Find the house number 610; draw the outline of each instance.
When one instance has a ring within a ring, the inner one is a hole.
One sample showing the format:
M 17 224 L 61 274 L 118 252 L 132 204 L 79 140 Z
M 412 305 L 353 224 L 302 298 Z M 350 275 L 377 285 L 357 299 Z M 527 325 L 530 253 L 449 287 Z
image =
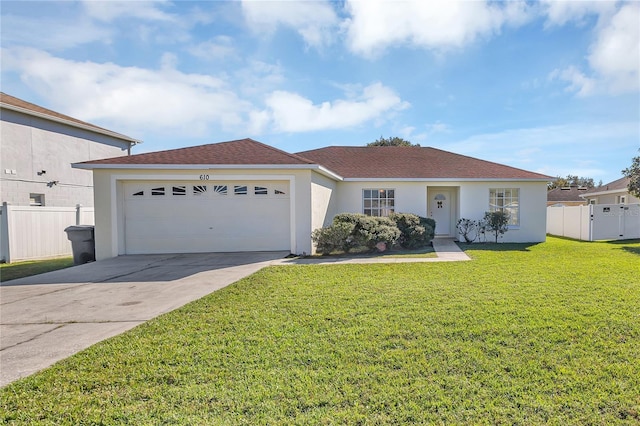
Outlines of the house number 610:
M 209 180 L 210 178 L 211 177 L 207 174 L 203 174 L 201 175 L 200 176 L 200 180 Z

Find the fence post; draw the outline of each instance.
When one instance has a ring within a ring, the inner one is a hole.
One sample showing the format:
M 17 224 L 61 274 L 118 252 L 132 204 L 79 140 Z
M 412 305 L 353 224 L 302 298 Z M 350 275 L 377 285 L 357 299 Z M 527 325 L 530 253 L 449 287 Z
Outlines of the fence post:
M 587 241 L 593 241 L 593 204 L 589 204 L 589 240 Z
M 11 263 L 10 248 L 9 221 L 9 210 L 7 202 L 3 202 L 0 213 L 1 214 L 0 223 L 0 252 L 2 260 L 7 263 Z
M 81 223 L 81 209 L 82 205 L 80 204 L 76 204 L 75 224 L 76 225 L 80 225 Z

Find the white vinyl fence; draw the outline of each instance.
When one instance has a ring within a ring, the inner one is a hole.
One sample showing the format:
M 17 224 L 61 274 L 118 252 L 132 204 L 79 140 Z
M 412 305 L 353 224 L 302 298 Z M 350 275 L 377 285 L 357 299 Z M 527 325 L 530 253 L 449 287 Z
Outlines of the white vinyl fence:
M 598 204 L 594 205 L 561 207 L 547 207 L 547 234 L 562 236 L 586 241 L 609 240 L 636 239 L 640 238 L 640 204 L 623 205 L 619 204 Z
M 64 229 L 72 225 L 94 225 L 94 208 L 78 206 L 74 207 L 50 207 L 16 206 L 3 203 L 0 215 L 0 258 L 7 263 L 26 260 L 41 259 L 68 255 L 72 255 L 71 243 L 68 239 Z

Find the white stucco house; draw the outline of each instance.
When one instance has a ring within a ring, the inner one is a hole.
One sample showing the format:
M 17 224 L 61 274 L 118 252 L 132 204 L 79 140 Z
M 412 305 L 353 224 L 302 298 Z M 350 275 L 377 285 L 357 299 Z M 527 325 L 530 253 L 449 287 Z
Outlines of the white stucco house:
M 640 199 L 629 193 L 628 188 L 630 178 L 624 177 L 606 184 L 592 188 L 580 196 L 586 200 L 588 204 L 636 204 L 640 203 Z
M 503 241 L 518 242 L 539 242 L 545 240 L 547 184 L 552 177 L 433 148 L 421 147 L 358 147 L 334 146 L 292 154 L 250 139 L 239 140 L 74 164 L 75 168 L 94 170 L 96 225 L 96 258 L 103 259 L 125 254 L 285 250 L 298 254 L 312 252 L 311 232 L 332 222 L 334 215 L 343 212 L 358 212 L 373 215 L 386 215 L 392 212 L 407 212 L 434 218 L 437 224 L 436 236 L 456 237 L 456 222 L 459 218 L 480 219 L 487 210 L 504 209 L 511 213 L 511 225 Z

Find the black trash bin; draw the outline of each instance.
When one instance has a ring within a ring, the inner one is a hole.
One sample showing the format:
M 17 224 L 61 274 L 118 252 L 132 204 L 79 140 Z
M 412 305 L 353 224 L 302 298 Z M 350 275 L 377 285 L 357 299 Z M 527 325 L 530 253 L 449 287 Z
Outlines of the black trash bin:
M 71 242 L 74 262 L 74 265 L 78 265 L 87 263 L 91 261 L 95 261 L 95 250 L 94 225 L 76 225 L 65 228 L 68 238 Z

